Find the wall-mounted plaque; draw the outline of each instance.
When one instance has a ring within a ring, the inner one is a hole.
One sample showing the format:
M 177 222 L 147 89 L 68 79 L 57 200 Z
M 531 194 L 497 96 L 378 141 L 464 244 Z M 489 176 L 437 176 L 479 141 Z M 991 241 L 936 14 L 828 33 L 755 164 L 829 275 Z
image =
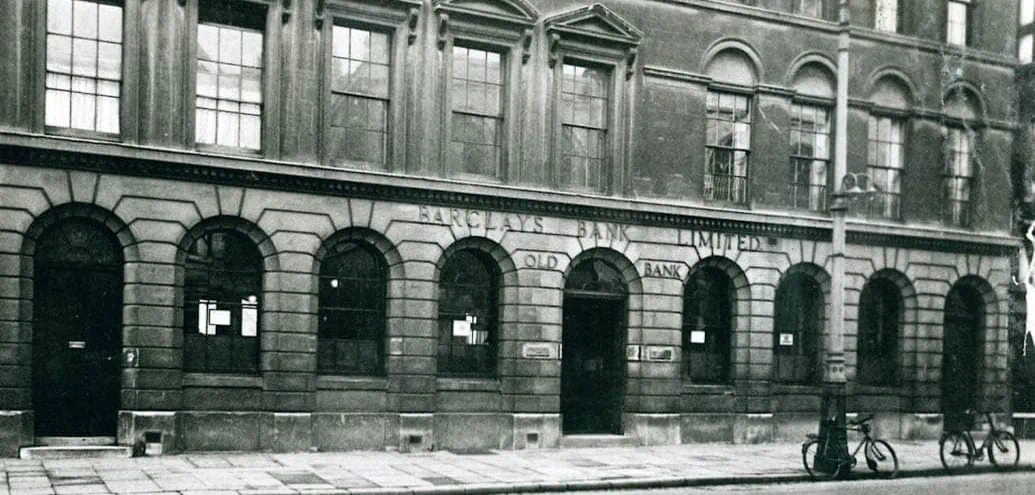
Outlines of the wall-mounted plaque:
M 522 357 L 528 359 L 559 359 L 559 353 L 558 344 L 537 342 L 528 342 L 522 344 Z
M 675 360 L 675 349 L 670 346 L 645 346 L 645 360 L 650 361 L 659 361 L 670 362 Z
M 403 355 L 403 339 L 400 337 L 393 337 L 389 339 L 389 355 Z
M 781 333 L 780 335 L 779 344 L 782 346 L 794 346 L 794 335 L 792 334 Z
M 692 330 L 690 336 L 690 343 L 695 344 L 704 344 L 706 341 L 706 331 Z

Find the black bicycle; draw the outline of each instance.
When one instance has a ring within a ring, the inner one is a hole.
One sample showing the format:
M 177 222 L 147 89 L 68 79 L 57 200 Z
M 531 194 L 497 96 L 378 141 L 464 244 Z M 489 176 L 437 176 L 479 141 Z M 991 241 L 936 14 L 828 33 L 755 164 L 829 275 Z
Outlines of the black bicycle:
M 939 441 L 940 458 L 943 466 L 948 473 L 953 474 L 957 473 L 972 466 L 976 460 L 983 460 L 986 450 L 991 464 L 999 468 L 1013 468 L 1019 463 L 1020 449 L 1019 443 L 1011 432 L 997 428 L 993 414 L 988 412 L 978 413 L 972 410 L 965 411 L 968 421 L 964 424 L 973 425 L 974 414 L 983 414 L 989 426 L 989 431 L 980 447 L 976 447 L 969 429 L 963 428 L 948 430 L 943 433 Z
M 868 468 L 881 478 L 890 479 L 896 476 L 898 469 L 898 461 L 894 449 L 885 440 L 873 439 L 870 435 L 871 427 L 868 423 L 874 416 L 870 415 L 860 419 L 849 421 L 849 426 L 838 427 L 829 422 L 830 429 L 838 428 L 862 433 L 863 437 L 855 449 L 849 454 L 847 442 L 843 443 L 837 440 L 834 435 L 829 435 L 822 441 L 817 434 L 808 434 L 807 439 L 802 446 L 803 464 L 810 477 L 815 480 L 844 478 L 856 464 L 859 451 L 863 450 Z

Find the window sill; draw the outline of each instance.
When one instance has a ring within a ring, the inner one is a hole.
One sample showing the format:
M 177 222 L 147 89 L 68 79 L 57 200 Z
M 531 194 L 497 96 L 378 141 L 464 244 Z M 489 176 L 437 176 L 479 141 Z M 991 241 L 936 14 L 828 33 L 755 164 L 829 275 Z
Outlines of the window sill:
M 821 395 L 823 387 L 819 384 L 812 385 L 810 384 L 795 384 L 773 383 L 772 390 L 774 395 L 814 395 L 818 396 Z
M 107 142 L 120 142 L 121 138 L 120 134 L 114 133 L 109 133 L 71 128 L 51 126 L 45 126 L 45 133 L 50 135 L 79 138 L 84 139 Z
M 216 387 L 239 388 L 262 388 L 263 384 L 263 380 L 261 376 L 257 376 L 240 374 L 225 374 L 196 372 L 182 374 L 182 385 L 185 387 Z
M 500 385 L 498 380 L 486 377 L 482 378 L 448 377 L 440 377 L 436 379 L 436 389 L 439 391 L 467 391 L 496 392 L 500 392 Z
M 263 154 L 262 150 L 256 150 L 256 149 L 232 147 L 216 145 L 196 143 L 197 151 L 210 154 L 237 157 L 262 158 Z
M 325 375 L 316 377 L 316 388 L 319 390 L 367 390 L 384 391 L 388 389 L 388 383 L 387 378 L 372 376 L 341 376 Z
M 853 388 L 853 393 L 857 395 L 859 394 L 874 395 L 890 395 L 894 396 L 907 395 L 901 386 L 893 385 L 869 385 L 855 384 Z
M 694 383 L 687 381 L 688 379 L 684 377 L 684 381 L 681 386 L 681 393 L 685 395 L 722 394 L 730 395 L 735 393 L 735 388 L 733 385 L 725 384 Z

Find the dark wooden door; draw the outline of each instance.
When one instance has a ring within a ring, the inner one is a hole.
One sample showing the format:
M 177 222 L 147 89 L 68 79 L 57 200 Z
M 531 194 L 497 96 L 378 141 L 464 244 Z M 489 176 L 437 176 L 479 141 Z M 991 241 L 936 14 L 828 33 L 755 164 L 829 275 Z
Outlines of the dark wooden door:
M 622 433 L 621 409 L 624 383 L 624 364 L 621 333 L 624 311 L 623 301 L 611 298 L 566 297 L 564 303 L 563 351 L 562 364 L 562 404 L 563 430 L 565 434 L 594 433 Z
M 36 436 L 114 436 L 116 432 L 120 387 L 121 351 L 121 309 L 122 297 L 121 254 L 116 243 L 99 225 L 84 221 L 71 221 L 41 235 L 36 255 L 34 276 L 33 399 Z

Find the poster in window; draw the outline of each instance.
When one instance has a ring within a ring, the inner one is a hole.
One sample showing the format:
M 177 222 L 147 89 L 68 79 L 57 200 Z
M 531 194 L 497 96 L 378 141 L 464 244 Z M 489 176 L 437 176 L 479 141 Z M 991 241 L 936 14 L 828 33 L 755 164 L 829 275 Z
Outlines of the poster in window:
M 455 337 L 461 337 L 465 338 L 471 336 L 471 322 L 466 319 L 462 320 L 454 320 L 452 326 L 452 335 Z
M 691 331 L 690 340 L 691 344 L 704 344 L 706 341 L 706 331 L 693 330 L 695 331 Z
M 209 318 L 209 324 L 212 325 L 227 326 L 231 324 L 231 312 L 228 310 L 220 310 L 212 309 L 210 305 Z
M 781 333 L 779 342 L 781 346 L 794 346 L 794 334 Z

